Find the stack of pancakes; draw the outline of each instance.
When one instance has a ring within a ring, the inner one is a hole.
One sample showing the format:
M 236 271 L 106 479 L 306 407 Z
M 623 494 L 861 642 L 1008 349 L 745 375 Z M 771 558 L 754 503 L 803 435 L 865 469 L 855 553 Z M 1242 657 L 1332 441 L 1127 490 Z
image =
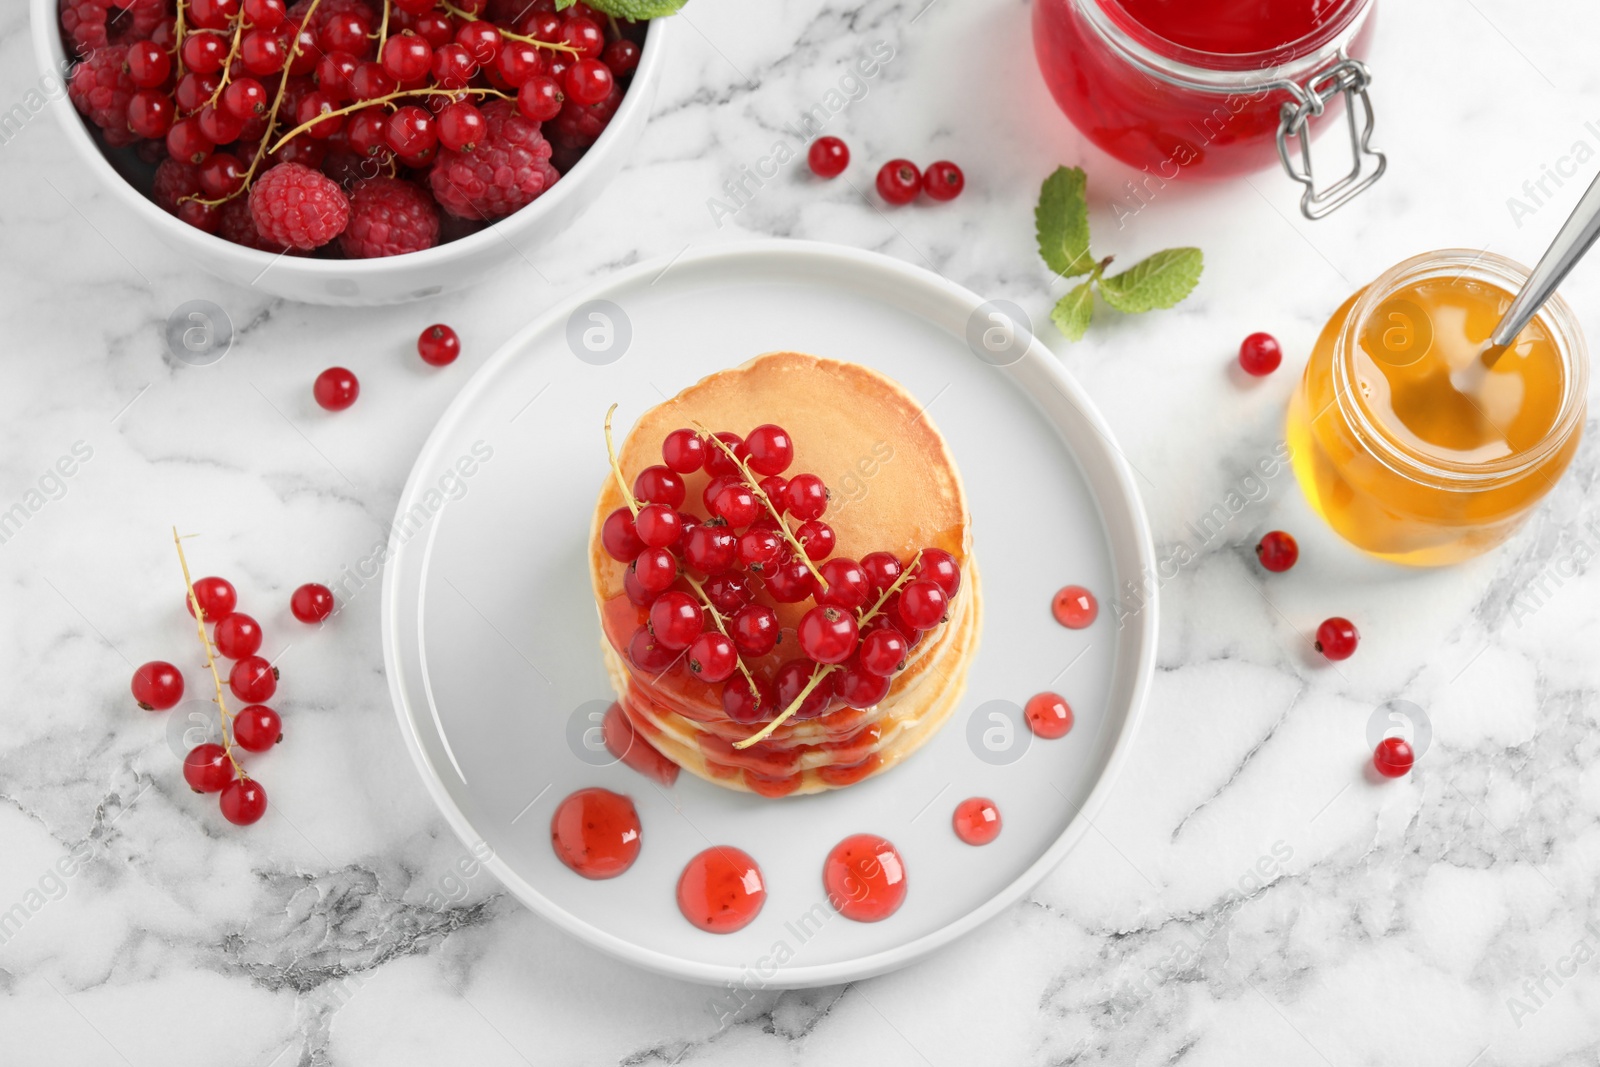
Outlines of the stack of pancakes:
M 715 784 L 775 797 L 847 786 L 895 765 L 935 733 L 960 699 L 978 639 L 982 600 L 964 491 L 949 448 L 915 399 L 889 378 L 860 365 L 779 351 L 712 375 L 645 413 L 632 428 L 617 455 L 629 485 L 645 467 L 661 463 L 661 443 L 671 431 L 689 426 L 742 434 L 765 422 L 786 428 L 796 449 L 787 477 L 804 471 L 819 475 L 831 490 L 824 520 L 838 536 L 833 555 L 856 559 L 883 550 L 908 563 L 924 547 L 949 551 L 961 569 L 961 584 L 944 623 L 921 634 L 883 700 L 869 709 L 838 705 L 818 718 L 786 720 L 764 739 L 743 750 L 733 746 L 764 726 L 732 722 L 723 711 L 721 685 L 704 683 L 689 670 L 686 655 L 659 676 L 637 670 L 627 656 L 629 640 L 649 614 L 629 601 L 622 586 L 626 564 L 613 559 L 601 545 L 601 525 L 625 501 L 614 477 L 604 479 L 591 529 L 590 562 L 607 669 L 634 733 L 673 762 Z M 746 662 L 752 671 L 769 673 L 801 654 L 793 629 L 814 602 L 777 603 L 762 591 L 756 598 L 775 607 L 784 635 L 773 654 Z M 700 496 L 708 478 L 704 470 L 685 476 L 688 493 L 684 510 L 701 515 Z

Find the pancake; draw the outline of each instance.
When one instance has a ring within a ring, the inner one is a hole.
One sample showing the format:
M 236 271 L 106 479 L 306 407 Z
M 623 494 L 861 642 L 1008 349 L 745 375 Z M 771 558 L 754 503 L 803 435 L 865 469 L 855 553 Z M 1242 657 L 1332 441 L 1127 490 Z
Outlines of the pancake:
M 971 552 L 971 529 L 964 491 L 949 448 L 916 399 L 888 377 L 856 364 L 779 351 L 712 375 L 642 414 L 618 448 L 618 463 L 629 485 L 644 468 L 661 463 L 661 441 L 682 427 L 743 433 L 769 421 L 786 427 L 794 444 L 794 460 L 784 474 L 815 473 L 830 487 L 829 504 L 822 518 L 837 535 L 833 556 L 859 557 L 884 550 L 907 562 L 921 549 L 938 548 L 950 553 L 962 571 L 945 623 L 921 634 L 883 700 L 867 710 L 840 708 L 813 719 L 790 718 L 749 749 L 733 748 L 765 725 L 732 723 L 722 710 L 721 685 L 703 683 L 680 661 L 657 676 L 647 675 L 630 662 L 625 649 L 649 612 L 629 602 L 622 585 L 627 566 L 605 552 L 600 533 L 606 516 L 627 504 L 614 476 L 604 478 L 591 528 L 590 564 L 606 663 L 621 705 L 636 731 L 670 760 L 717 784 L 772 795 L 813 792 L 845 785 L 895 765 L 936 731 L 960 700 L 981 617 L 981 592 Z M 769 673 L 800 652 L 792 630 L 814 603 L 780 604 L 761 591 L 756 598 L 776 609 L 785 639 L 771 656 L 745 661 L 752 671 Z M 699 499 L 709 477 L 703 470 L 686 476 L 686 512 L 704 514 Z

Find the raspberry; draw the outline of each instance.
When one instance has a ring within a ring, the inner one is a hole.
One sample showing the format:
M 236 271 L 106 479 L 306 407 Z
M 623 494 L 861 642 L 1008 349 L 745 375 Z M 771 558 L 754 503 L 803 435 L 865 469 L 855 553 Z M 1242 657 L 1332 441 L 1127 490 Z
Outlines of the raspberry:
M 443 148 L 428 174 L 429 185 L 438 203 L 448 214 L 463 218 L 496 219 L 510 214 L 532 202 L 560 176 L 550 164 L 551 146 L 540 133 L 540 124 L 524 118 L 510 101 L 494 100 L 481 109 L 486 120 L 486 132 L 472 153 L 460 153 Z
M 139 138 L 130 131 L 127 119 L 127 105 L 136 90 L 125 66 L 126 46 L 117 45 L 102 47 L 74 67 L 68 87 L 69 95 L 78 111 L 86 116 L 105 134 L 107 142 L 115 146 L 130 144 Z
M 157 205 L 169 213 L 177 214 L 179 200 L 184 197 L 200 195 L 199 166 L 183 161 L 169 158 L 161 161 L 155 170 L 152 198 Z
M 61 7 L 61 24 L 66 38 L 78 56 L 88 57 L 109 45 L 125 45 L 134 41 L 149 39 L 167 15 L 166 4 L 159 0 L 135 0 L 124 6 L 113 5 L 110 0 L 63 0 Z
M 349 224 L 340 236 L 340 246 L 346 256 L 352 258 L 373 258 L 423 250 L 436 245 L 439 232 L 438 214 L 433 201 L 423 190 L 410 182 L 396 178 L 378 177 L 357 182 L 352 196 Z
M 307 250 L 326 244 L 344 230 L 350 215 L 350 203 L 338 185 L 317 171 L 297 163 L 284 163 L 271 168 L 257 178 L 249 195 L 249 206 L 257 229 L 266 240 L 296 248 Z
M 555 121 L 555 137 L 568 145 L 583 147 L 593 144 L 615 115 L 623 96 L 623 89 L 613 81 L 611 90 L 605 99 L 594 105 L 582 105 L 571 99 L 567 100 Z
M 281 244 L 276 244 L 263 237 L 255 224 L 247 197 L 240 196 L 226 202 L 220 209 L 217 235 L 236 244 L 275 254 L 291 251 Z

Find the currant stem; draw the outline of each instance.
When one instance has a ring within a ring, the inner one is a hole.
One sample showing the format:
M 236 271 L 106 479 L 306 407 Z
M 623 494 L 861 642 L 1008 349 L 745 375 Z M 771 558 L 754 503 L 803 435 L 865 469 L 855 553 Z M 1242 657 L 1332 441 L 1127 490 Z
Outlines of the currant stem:
M 387 104 L 397 99 L 440 95 L 454 97 L 465 94 L 475 94 L 510 99 L 506 94 L 491 88 L 472 88 L 450 89 L 425 88 L 397 91 L 385 96 L 357 102 L 320 114 L 315 118 L 299 125 L 287 132 L 268 152 L 276 153 L 286 142 L 324 120 L 353 113 L 369 107 Z
M 244 22 L 242 14 L 234 22 L 234 32 L 227 58 L 224 63 L 218 85 L 208 102 L 211 106 L 216 107 L 223 91 L 229 83 L 233 64 L 238 55 Z
M 378 43 L 377 54 L 381 57 L 383 48 L 386 43 L 390 18 L 392 0 L 384 0 L 380 26 L 376 36 Z
M 879 597 L 872 607 L 859 618 L 858 625 L 863 626 L 879 614 L 883 606 L 893 594 L 897 592 L 911 580 L 914 571 L 920 560 L 922 553 L 920 548 L 909 563 L 895 580 Z
M 186 3 L 182 0 L 177 0 L 174 30 L 173 54 L 175 67 L 175 80 L 182 78 L 186 72 L 181 56 L 181 48 L 185 35 L 186 28 L 185 21 Z
M 578 55 L 578 48 L 564 43 L 549 42 L 513 32 L 499 27 L 501 37 L 535 45 L 535 46 L 574 55 Z M 481 21 L 479 16 L 459 8 L 445 0 L 439 0 L 438 5 L 452 15 L 467 21 Z
M 214 648 L 204 629 L 204 613 L 198 600 L 179 535 L 173 526 L 173 536 L 186 586 L 189 603 L 196 621 L 198 635 L 206 654 L 205 665 L 213 679 L 215 690 L 214 702 L 218 705 L 223 750 L 234 770 L 236 778 L 245 781 L 248 777 L 232 752 L 232 732 L 230 726 L 231 715 L 228 711 L 223 694 L 223 684 L 216 666 Z
M 760 730 L 744 740 L 733 743 L 733 747 L 741 750 L 747 748 L 764 739 L 772 733 L 800 708 L 806 699 L 829 673 L 839 669 L 839 665 L 819 665 L 806 685 L 788 707 Z
M 614 448 L 611 428 L 613 415 L 618 406 L 615 402 L 606 413 L 604 430 L 609 462 L 614 476 L 632 515 L 637 518 L 640 508 L 624 477 Z
M 806 552 L 805 547 L 791 531 L 784 517 L 760 486 L 759 481 L 745 460 L 740 459 L 735 450 L 700 424 L 696 422 L 695 427 L 700 430 L 706 439 L 724 452 L 736 465 L 753 494 L 759 498 L 778 526 L 795 556 L 805 563 L 821 590 L 826 591 L 828 584 L 815 564 Z
M 695 592 L 710 615 L 718 631 L 731 640 L 732 636 L 725 625 L 725 619 L 705 592 L 702 583 L 686 572 L 681 575 Z M 736 653 L 736 663 L 744 678 L 751 683 L 752 691 L 755 691 L 754 678 L 742 658 Z

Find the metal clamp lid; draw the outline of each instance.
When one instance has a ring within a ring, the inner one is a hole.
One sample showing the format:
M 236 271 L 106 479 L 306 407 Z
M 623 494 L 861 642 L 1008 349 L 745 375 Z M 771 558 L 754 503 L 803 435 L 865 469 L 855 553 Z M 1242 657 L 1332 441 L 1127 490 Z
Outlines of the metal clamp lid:
M 1307 80 L 1304 86 L 1289 84 L 1289 90 L 1297 99 L 1283 104 L 1276 140 L 1282 165 L 1291 178 L 1305 187 L 1300 204 L 1302 214 L 1312 221 L 1326 216 L 1372 185 L 1386 170 L 1386 156 L 1369 146 L 1374 124 L 1374 111 L 1367 91 L 1372 79 L 1364 63 L 1341 54 L 1340 62 Z M 1318 192 L 1311 161 L 1309 120 L 1323 115 L 1329 101 L 1337 94 L 1344 93 L 1353 163 L 1350 171 L 1334 183 Z M 1292 160 L 1288 142 L 1291 137 L 1299 139 L 1299 166 Z M 1358 121 L 1355 104 L 1359 103 L 1365 118 Z

